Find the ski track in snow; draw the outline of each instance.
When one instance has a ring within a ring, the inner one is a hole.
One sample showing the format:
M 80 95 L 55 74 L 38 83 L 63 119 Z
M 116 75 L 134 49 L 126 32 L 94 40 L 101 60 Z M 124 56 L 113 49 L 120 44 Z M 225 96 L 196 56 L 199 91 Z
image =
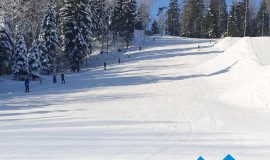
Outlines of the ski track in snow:
M 209 160 L 222 159 L 229 153 L 239 160 L 268 160 L 270 155 L 270 130 L 269 126 L 270 116 L 263 112 L 257 112 L 243 108 L 223 104 L 219 99 L 217 90 L 218 86 L 209 83 L 208 78 L 213 78 L 220 74 L 226 74 L 226 72 L 217 70 L 214 74 L 205 75 L 196 70 L 198 66 L 220 54 L 219 50 L 209 44 L 209 40 L 168 37 L 156 37 L 155 43 L 151 38 L 147 39 L 142 51 L 132 51 L 131 59 L 126 59 L 120 64 L 110 65 L 105 72 L 102 68 L 90 69 L 84 69 L 81 73 L 66 75 L 67 85 L 51 84 L 51 78 L 47 77 L 42 85 L 37 82 L 31 82 L 31 94 L 23 94 L 23 82 L 17 82 L 4 79 L 0 83 L 0 159 L 9 160 L 88 160 L 127 160 L 174 160 L 179 159 L 183 160 L 196 159 L 201 155 Z M 201 50 L 196 50 L 199 43 Z

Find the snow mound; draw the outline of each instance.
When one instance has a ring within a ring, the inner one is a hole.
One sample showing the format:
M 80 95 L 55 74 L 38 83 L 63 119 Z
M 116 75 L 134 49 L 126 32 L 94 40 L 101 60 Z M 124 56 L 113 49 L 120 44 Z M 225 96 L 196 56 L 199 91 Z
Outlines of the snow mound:
M 229 48 L 221 54 L 215 58 L 207 62 L 200 66 L 200 67 L 205 74 L 210 74 L 214 72 L 216 72 L 217 69 L 224 69 L 236 64 L 240 63 L 240 62 L 244 61 L 247 63 L 255 63 L 255 65 L 259 64 L 260 63 L 258 58 L 255 53 L 256 53 L 253 49 L 251 43 L 251 38 L 244 38 L 240 39 L 234 44 Z
M 259 60 L 261 65 L 266 66 L 270 65 L 270 37 L 256 37 L 254 38 L 250 38 L 251 42 L 251 46 L 254 52 L 257 56 Z
M 223 71 L 218 73 L 222 73 L 214 76 L 209 76 L 208 80 L 219 87 L 220 100 L 227 104 L 244 107 L 257 110 L 263 110 L 270 109 L 270 66 L 266 66 L 270 64 L 270 54 L 267 52 L 270 51 L 270 38 L 263 37 L 259 37 L 255 38 L 246 37 L 240 39 L 236 42 L 231 47 L 226 50 L 221 54 L 213 59 L 199 66 L 202 72 L 207 75 L 212 75 L 212 73 L 216 73 L 219 71 Z M 217 45 L 225 45 L 230 38 L 227 39 L 221 42 Z
M 233 45 L 239 40 L 241 39 L 237 37 L 227 37 L 222 39 L 214 46 L 223 51 L 224 51 L 231 47 Z

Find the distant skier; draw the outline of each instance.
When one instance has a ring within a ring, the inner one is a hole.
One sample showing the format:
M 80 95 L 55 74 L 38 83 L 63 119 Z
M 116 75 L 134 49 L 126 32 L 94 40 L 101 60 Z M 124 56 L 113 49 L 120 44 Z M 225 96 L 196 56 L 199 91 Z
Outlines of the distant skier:
M 139 51 L 143 50 L 142 49 L 141 45 L 139 48 Z
M 57 83 L 57 75 L 55 73 L 53 76 L 53 82 L 54 84 Z
M 104 70 L 106 70 L 106 66 L 107 66 L 106 62 L 104 62 Z
M 65 84 L 65 76 L 63 72 L 61 75 L 62 84 Z
M 30 83 L 28 77 L 25 81 L 25 92 L 28 93 L 30 92 Z
M 118 59 L 118 63 L 120 64 L 121 63 L 121 59 L 119 57 Z
M 198 46 L 198 51 L 200 51 L 200 47 L 201 48 L 199 44 Z

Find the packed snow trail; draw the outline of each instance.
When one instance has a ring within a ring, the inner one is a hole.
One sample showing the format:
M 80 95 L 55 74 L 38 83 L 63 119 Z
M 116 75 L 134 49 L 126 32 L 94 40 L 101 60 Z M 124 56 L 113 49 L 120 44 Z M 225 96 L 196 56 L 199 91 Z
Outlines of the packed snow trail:
M 239 160 L 268 160 L 270 155 L 270 130 L 269 126 L 270 116 L 265 112 L 260 112 L 223 104 L 218 97 L 217 86 L 209 83 L 208 78 L 229 73 L 231 68 L 218 69 L 210 74 L 203 74 L 196 69 L 203 63 L 217 56 L 220 52 L 211 45 L 208 40 L 192 39 L 169 37 L 157 37 L 155 42 L 151 38 L 147 39 L 142 51 L 132 51 L 131 59 L 125 59 L 122 64 L 114 64 L 105 71 L 101 68 L 92 70 L 85 69 L 82 73 L 66 75 L 66 85 L 58 84 L 52 84 L 51 79 L 47 78 L 42 86 L 37 82 L 31 82 L 31 94 L 23 93 L 23 83 L 6 80 L 0 83 L 0 158 L 7 160 L 46 160 L 50 159 L 57 160 L 134 160 L 161 160 L 170 159 L 193 160 L 201 156 L 209 160 L 223 159 L 229 153 Z M 202 48 L 198 52 L 198 45 Z

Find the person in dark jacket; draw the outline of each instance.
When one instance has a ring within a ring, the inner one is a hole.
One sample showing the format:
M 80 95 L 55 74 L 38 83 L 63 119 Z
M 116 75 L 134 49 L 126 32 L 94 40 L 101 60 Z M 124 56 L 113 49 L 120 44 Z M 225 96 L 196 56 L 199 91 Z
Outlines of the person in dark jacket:
M 61 75 L 62 84 L 65 84 L 65 76 L 63 72 Z
M 107 66 L 106 62 L 104 62 L 104 70 L 106 70 L 106 66 Z
M 54 84 L 57 83 L 57 75 L 55 73 L 53 76 L 53 82 Z
M 30 92 L 30 83 L 28 77 L 25 81 L 25 92 L 28 93 Z
M 121 63 L 121 59 L 119 57 L 118 59 L 118 63 L 120 64 Z

